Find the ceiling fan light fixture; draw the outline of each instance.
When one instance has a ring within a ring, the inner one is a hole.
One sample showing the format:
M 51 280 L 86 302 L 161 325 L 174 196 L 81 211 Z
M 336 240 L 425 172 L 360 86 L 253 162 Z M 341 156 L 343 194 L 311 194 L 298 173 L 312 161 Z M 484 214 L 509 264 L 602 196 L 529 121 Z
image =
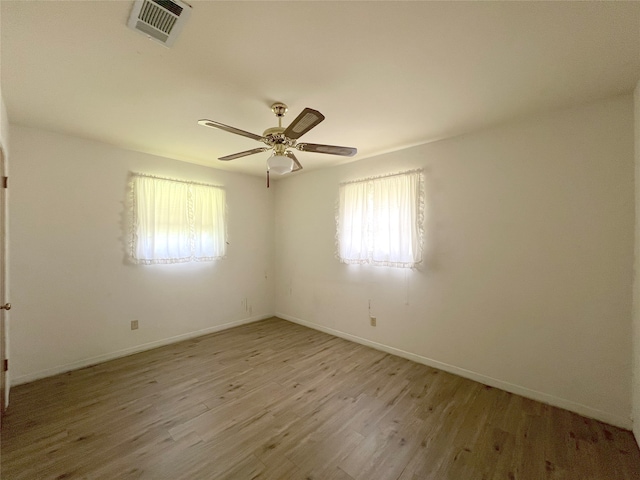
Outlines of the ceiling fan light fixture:
M 273 154 L 267 161 L 267 168 L 269 172 L 274 173 L 278 175 L 282 175 L 288 173 L 292 171 L 294 167 L 294 161 L 289 157 L 285 155 Z

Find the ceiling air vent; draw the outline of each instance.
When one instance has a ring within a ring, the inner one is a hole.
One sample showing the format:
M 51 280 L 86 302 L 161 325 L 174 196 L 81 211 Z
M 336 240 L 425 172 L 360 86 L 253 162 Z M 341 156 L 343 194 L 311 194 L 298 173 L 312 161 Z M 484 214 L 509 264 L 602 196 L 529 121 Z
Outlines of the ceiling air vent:
M 128 23 L 129 27 L 162 44 L 168 47 L 172 46 L 175 41 L 177 36 L 182 29 L 191 12 L 191 6 L 178 0 L 136 0 L 133 7 Z

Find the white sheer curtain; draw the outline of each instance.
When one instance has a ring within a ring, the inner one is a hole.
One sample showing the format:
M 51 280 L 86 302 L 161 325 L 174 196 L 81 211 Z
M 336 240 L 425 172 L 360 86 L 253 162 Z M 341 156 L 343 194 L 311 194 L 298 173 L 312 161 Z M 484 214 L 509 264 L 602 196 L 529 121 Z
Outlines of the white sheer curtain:
M 413 267 L 422 261 L 424 206 L 424 189 L 421 171 L 412 171 L 387 176 L 365 179 L 340 185 L 337 221 L 338 258 L 344 263 L 381 265 L 399 267 Z
M 224 256 L 226 252 L 226 210 L 225 191 L 221 188 L 199 185 L 192 185 L 191 189 L 193 202 L 194 254 L 199 260 L 210 260 Z
M 134 262 L 143 264 L 174 263 L 193 261 L 205 261 L 223 257 L 226 252 L 226 214 L 225 191 L 219 187 L 198 184 L 140 175 L 133 175 L 131 181 L 132 202 L 130 254 Z

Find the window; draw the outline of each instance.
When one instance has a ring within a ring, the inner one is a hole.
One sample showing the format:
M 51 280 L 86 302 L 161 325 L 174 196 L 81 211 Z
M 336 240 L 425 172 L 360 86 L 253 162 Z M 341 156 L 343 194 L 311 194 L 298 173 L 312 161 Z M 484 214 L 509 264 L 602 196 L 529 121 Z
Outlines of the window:
M 424 220 L 424 188 L 421 170 L 417 170 L 340 184 L 337 223 L 338 257 L 341 262 L 349 264 L 368 264 L 412 268 L 422 261 L 423 226 Z
M 131 224 L 130 256 L 134 262 L 144 264 L 177 263 L 193 261 L 208 261 L 224 257 L 226 253 L 226 208 L 225 191 L 222 187 L 172 180 L 136 174 L 131 177 L 131 200 L 132 207 Z

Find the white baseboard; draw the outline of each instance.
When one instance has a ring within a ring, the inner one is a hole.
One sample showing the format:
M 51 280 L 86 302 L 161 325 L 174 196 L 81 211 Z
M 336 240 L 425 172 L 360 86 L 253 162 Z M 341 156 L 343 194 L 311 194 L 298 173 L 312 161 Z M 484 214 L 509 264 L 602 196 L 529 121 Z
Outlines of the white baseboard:
M 276 313 L 275 316 L 316 330 L 395 355 L 466 378 L 473 380 L 477 382 L 560 408 L 622 428 L 627 429 L 632 429 L 632 422 L 629 418 L 594 408 L 569 400 L 490 377 L 462 368 L 451 365 L 416 354 L 382 344 L 363 338 L 310 322 L 282 313 Z
M 274 315 L 267 314 L 234 321 L 200 330 L 183 334 L 135 346 L 101 355 L 85 359 L 75 362 L 28 374 L 11 379 L 11 386 L 15 386 L 62 373 L 83 368 L 144 351 L 201 336 L 269 318 Z

